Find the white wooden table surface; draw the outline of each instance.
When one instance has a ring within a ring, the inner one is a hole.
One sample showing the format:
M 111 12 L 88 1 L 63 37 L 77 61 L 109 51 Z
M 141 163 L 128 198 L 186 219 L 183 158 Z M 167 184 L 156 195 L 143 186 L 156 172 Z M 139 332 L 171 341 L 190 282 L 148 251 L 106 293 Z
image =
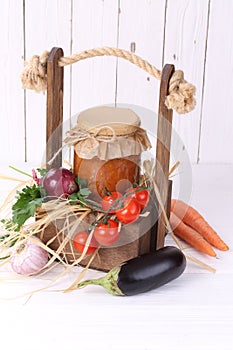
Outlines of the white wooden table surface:
M 13 348 L 22 349 L 71 349 L 89 350 L 93 349 L 150 350 L 158 349 L 167 350 L 186 350 L 212 350 L 216 349 L 227 350 L 232 349 L 233 339 L 233 256 L 232 252 L 233 242 L 232 225 L 233 203 L 233 165 L 199 165 L 193 167 L 193 191 L 191 201 L 221 235 L 230 246 L 230 252 L 218 252 L 218 259 L 201 256 L 190 248 L 189 252 L 217 269 L 215 274 L 189 262 L 185 273 L 178 279 L 152 292 L 132 297 L 115 297 L 108 294 L 99 287 L 93 286 L 66 294 L 54 291 L 69 286 L 77 275 L 77 268 L 72 271 L 48 290 L 37 293 L 29 300 L 25 293 L 45 285 L 45 281 L 33 278 L 24 279 L 5 279 L 9 274 L 10 269 L 6 267 L 2 268 L 0 274 L 0 329 L 1 335 L 0 342 Z M 0 180 L 0 189 L 3 196 L 7 190 L 9 185 Z M 89 271 L 87 277 L 100 276 L 100 272 Z M 54 278 L 51 273 L 45 276 L 48 280 Z M 171 245 L 172 241 L 168 238 L 166 243 Z

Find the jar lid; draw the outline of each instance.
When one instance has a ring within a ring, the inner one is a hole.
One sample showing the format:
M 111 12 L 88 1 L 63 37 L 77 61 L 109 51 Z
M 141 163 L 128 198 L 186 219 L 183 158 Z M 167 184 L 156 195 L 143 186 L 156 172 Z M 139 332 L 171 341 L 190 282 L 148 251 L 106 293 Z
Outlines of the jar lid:
M 116 136 L 128 135 L 134 132 L 140 126 L 141 122 L 139 117 L 135 112 L 128 108 L 122 108 L 105 106 L 101 106 L 88 109 L 82 112 L 78 115 L 77 124 L 78 127 L 92 133 L 96 133 L 99 129 L 106 125 L 114 129 Z M 111 132 L 108 128 L 104 129 L 104 128 L 98 133 L 105 136 L 111 136 Z

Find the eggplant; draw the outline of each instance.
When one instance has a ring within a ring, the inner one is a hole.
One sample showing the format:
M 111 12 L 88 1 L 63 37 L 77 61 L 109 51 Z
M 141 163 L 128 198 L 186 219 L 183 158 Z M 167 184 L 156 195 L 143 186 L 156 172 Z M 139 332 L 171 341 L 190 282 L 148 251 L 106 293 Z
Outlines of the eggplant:
M 184 254 L 178 248 L 171 246 L 166 246 L 154 252 L 151 252 L 134 258 L 129 260 L 121 266 L 118 266 L 109 271 L 104 277 L 96 279 L 86 280 L 78 284 L 76 288 L 80 288 L 90 284 L 99 285 L 105 288 L 110 294 L 124 296 L 130 296 L 150 291 L 159 287 L 175 279 L 181 275 L 185 269 L 186 265 L 186 259 Z

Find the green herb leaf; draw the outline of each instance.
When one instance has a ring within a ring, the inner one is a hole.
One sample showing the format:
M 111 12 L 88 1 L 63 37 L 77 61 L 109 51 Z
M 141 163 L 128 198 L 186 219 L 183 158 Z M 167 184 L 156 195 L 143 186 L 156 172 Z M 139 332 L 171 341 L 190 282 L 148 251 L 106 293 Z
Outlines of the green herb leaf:
M 79 193 L 81 192 L 76 192 L 78 193 L 74 193 L 70 195 L 69 195 L 68 199 L 70 200 L 70 204 L 73 205 L 79 204 L 84 207 L 85 207 L 85 198 Z
M 48 171 L 49 170 L 45 169 L 37 168 L 36 171 L 41 175 L 39 176 L 44 177 Z
M 35 213 L 37 207 L 41 207 L 43 199 L 45 195 L 45 191 L 42 187 L 35 184 L 32 186 L 27 186 L 17 193 L 18 194 L 17 199 L 15 203 L 12 208 L 12 221 L 16 224 L 18 225 L 18 229 L 23 225 L 28 218 L 33 217 L 34 217 Z
M 91 194 L 91 190 L 90 192 L 89 188 L 82 188 L 79 190 L 79 194 L 84 197 L 86 197 L 90 195 Z
M 4 242 L 8 237 L 9 239 L 10 234 L 3 234 L 5 235 L 1 235 L 0 238 L 0 242 Z
M 14 223 L 12 219 L 3 219 L 2 218 L 1 223 L 3 223 L 6 230 L 11 231 L 17 231 L 19 230 L 16 223 Z M 9 234 L 5 235 L 0 236 L 0 241 L 4 240 L 6 235 L 6 239 L 9 235 Z
M 79 188 L 86 188 L 87 186 L 87 180 L 85 179 L 83 179 L 78 176 L 77 175 L 76 180 L 75 178 L 77 185 L 78 183 Z
M 0 237 L 0 243 L 4 243 L 6 247 L 13 247 L 18 240 L 17 236 L 15 239 L 10 239 L 11 237 L 11 233 L 7 233 L 5 234 L 1 234 Z M 9 231 L 13 231 L 18 232 L 19 230 L 19 229 L 18 225 L 14 223 L 12 219 L 2 219 L 1 222 L 2 223 L 4 224 L 5 229 Z
M 72 205 L 76 205 L 78 200 L 78 193 L 74 193 L 70 195 L 69 195 L 68 199 L 70 200 L 70 204 Z
M 88 197 L 91 193 L 91 192 L 87 186 L 87 182 L 86 180 L 81 178 L 78 175 L 76 178 L 76 183 L 78 184 L 79 190 L 77 193 L 74 193 L 69 196 L 69 200 L 71 200 L 70 204 L 72 205 L 76 205 L 77 203 L 84 207 L 85 205 L 85 203 Z

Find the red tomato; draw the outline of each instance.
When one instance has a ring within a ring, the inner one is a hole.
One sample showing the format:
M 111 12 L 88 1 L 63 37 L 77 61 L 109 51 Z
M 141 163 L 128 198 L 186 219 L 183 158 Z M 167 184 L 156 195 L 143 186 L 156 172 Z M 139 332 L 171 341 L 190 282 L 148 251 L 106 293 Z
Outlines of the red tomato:
M 73 243 L 74 248 L 80 253 L 82 253 L 84 250 L 85 245 L 89 235 L 86 231 L 80 231 L 74 236 Z M 95 240 L 93 236 L 90 243 L 90 244 L 87 250 L 86 254 L 93 254 L 97 248 L 98 244 Z
M 94 236 L 97 242 L 102 245 L 104 246 L 108 246 L 112 244 L 118 239 L 119 235 L 118 228 L 118 224 L 116 221 L 109 219 L 106 224 L 102 223 L 99 224 L 95 227 L 94 232 Z
M 130 196 L 132 198 L 136 200 L 140 205 L 142 210 L 146 207 L 149 202 L 149 191 L 145 189 L 140 190 L 140 187 L 135 187 L 137 188 L 131 188 L 131 189 L 127 191 L 127 193 L 131 193 L 132 191 L 132 197 Z
M 111 213 L 115 213 L 116 211 L 116 207 L 119 203 L 119 200 L 114 207 L 114 202 L 118 199 L 122 197 L 122 194 L 118 192 L 112 192 L 111 194 L 104 197 L 103 196 L 102 203 L 102 207 L 104 211 Z M 111 210 L 109 211 L 109 210 L 111 206 Z
M 141 211 L 141 207 L 139 203 L 134 199 L 132 198 L 127 198 L 124 203 L 124 207 L 116 212 L 116 215 L 119 221 L 126 224 L 132 223 L 138 219 Z

